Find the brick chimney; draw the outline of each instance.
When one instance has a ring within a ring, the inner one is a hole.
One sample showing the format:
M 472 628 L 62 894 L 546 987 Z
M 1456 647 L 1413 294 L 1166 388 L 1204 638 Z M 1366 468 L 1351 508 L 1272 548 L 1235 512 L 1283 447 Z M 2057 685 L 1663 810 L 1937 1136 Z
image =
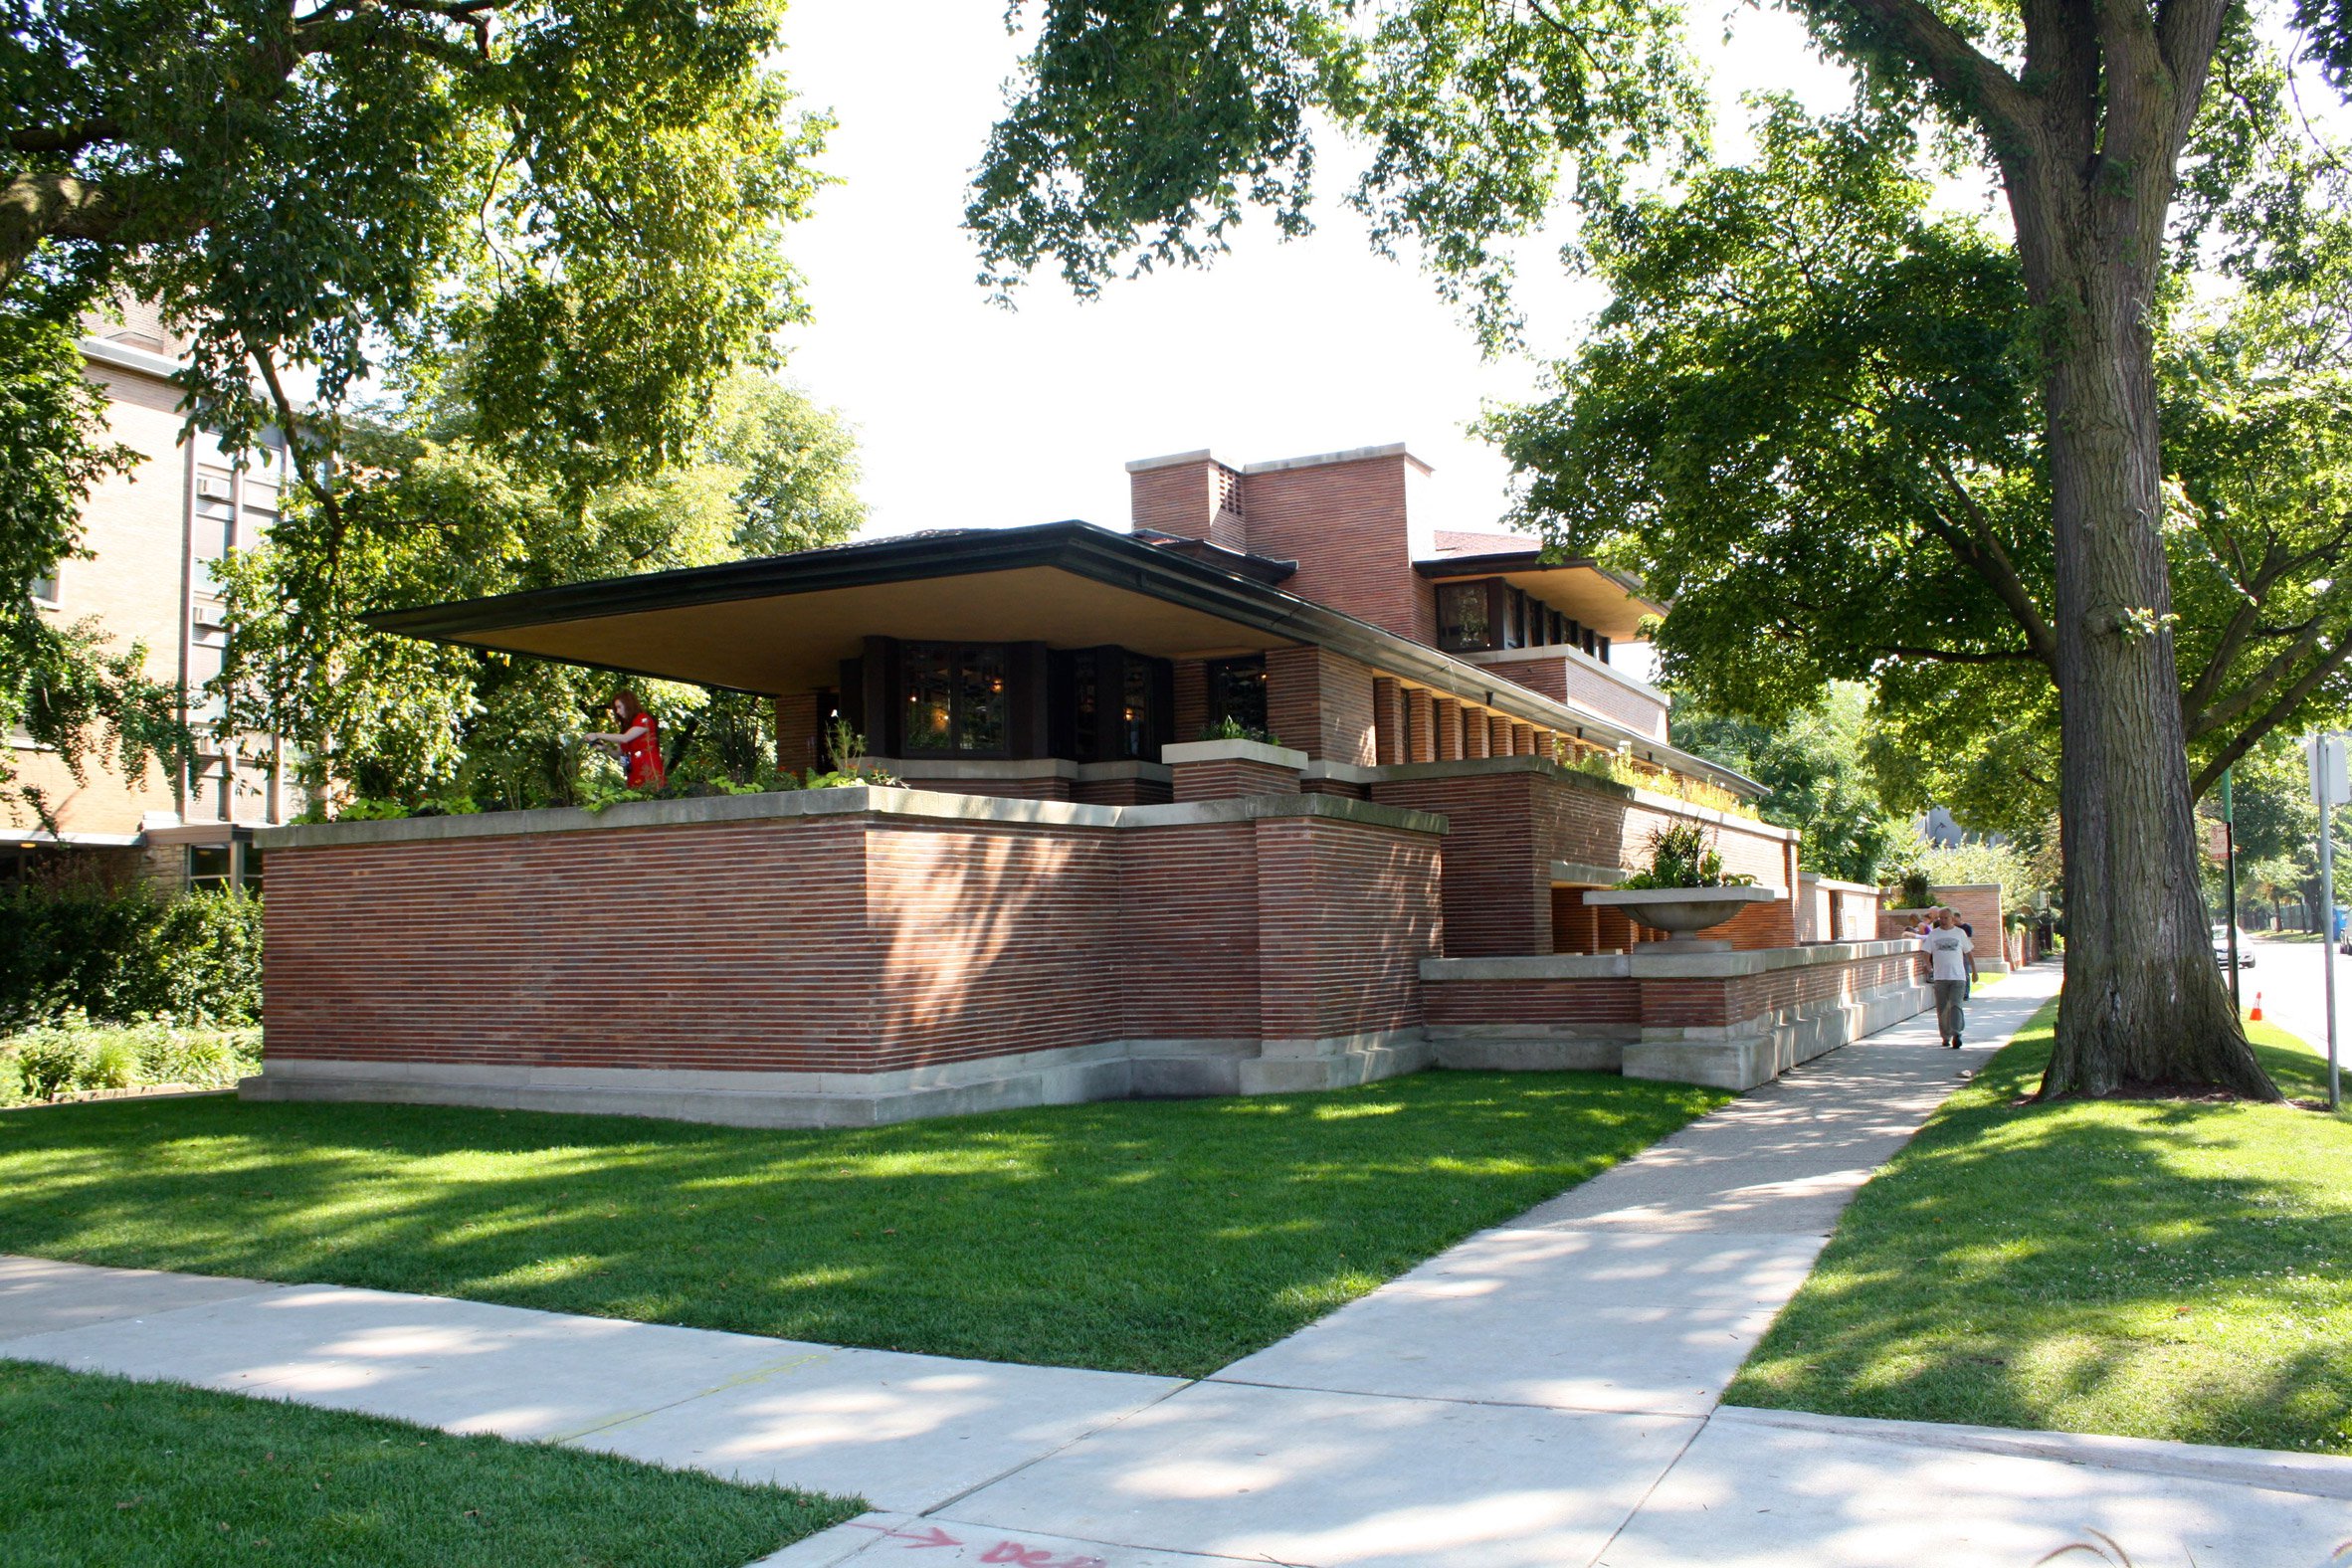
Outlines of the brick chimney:
M 1434 592 L 1414 571 L 1408 511 L 1413 490 L 1432 470 L 1399 443 L 1248 465 L 1237 470 L 1203 451 L 1129 462 L 1132 526 L 1297 564 L 1281 588 L 1415 641 L 1435 643 Z
M 1132 527 L 1207 542 L 1239 553 L 1250 549 L 1244 501 L 1244 476 L 1205 450 L 1129 462 Z

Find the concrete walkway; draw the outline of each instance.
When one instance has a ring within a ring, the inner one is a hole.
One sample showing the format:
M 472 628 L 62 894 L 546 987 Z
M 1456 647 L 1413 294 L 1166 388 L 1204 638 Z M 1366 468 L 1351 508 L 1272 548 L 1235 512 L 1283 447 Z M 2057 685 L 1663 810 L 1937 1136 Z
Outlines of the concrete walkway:
M 2315 1568 L 2352 1537 L 2352 1462 L 2246 1451 L 1718 1409 L 1720 1391 L 1811 1266 L 1848 1197 L 2056 987 L 2050 965 L 1980 995 L 1965 1053 L 1936 1048 L 1931 1024 L 1901 1026 L 1809 1065 L 1506 1226 L 1480 1234 L 1309 1328 L 1199 1383 L 857 1350 L 325 1286 L 285 1286 L 0 1259 L 0 1355 L 190 1382 L 865 1496 L 881 1511 L 779 1553 L 770 1568 L 872 1568 L 909 1550 L 924 1564 L 994 1563 L 1033 1568 L 1202 1568 L 1232 1562 L 1480 1568 L 1717 1564 L 2024 1568 L 2065 1545 L 2110 1537 L 2138 1568 Z

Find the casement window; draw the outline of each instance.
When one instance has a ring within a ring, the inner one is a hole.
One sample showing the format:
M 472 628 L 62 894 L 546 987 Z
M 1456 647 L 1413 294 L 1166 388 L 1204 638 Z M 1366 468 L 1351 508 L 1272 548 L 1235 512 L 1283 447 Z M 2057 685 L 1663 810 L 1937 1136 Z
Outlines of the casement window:
M 1004 645 L 907 642 L 899 646 L 899 720 L 901 743 L 907 755 L 943 755 L 1002 756 L 1007 750 L 1007 657 Z
M 1441 583 L 1436 593 L 1440 648 L 1452 652 L 1483 651 L 1495 646 L 1487 581 Z
M 1156 759 L 1168 719 L 1169 666 L 1164 662 L 1111 646 L 1074 651 L 1068 656 L 1067 681 L 1057 678 L 1057 689 L 1068 693 L 1055 699 L 1067 704 L 1066 741 L 1057 745 L 1074 759 L 1082 762 Z

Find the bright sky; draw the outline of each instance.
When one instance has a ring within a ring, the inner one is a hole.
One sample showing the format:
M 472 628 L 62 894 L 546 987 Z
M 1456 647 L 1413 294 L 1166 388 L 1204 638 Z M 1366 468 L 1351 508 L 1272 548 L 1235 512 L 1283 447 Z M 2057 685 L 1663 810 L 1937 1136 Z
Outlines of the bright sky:
M 804 99 L 841 119 L 823 165 L 839 179 L 791 241 L 817 318 L 791 338 L 788 375 L 859 426 L 873 533 L 1079 518 L 1118 527 L 1127 521 L 1126 460 L 1206 447 L 1239 464 L 1403 440 L 1437 471 L 1426 525 L 1487 527 L 1506 506 L 1507 464 L 1466 430 L 1485 402 L 1523 399 L 1538 387 L 1540 367 L 1525 360 L 1482 361 L 1470 335 L 1414 268 L 1372 256 L 1358 221 L 1335 204 L 1351 177 L 1338 145 L 1326 145 L 1319 184 L 1326 208 L 1313 237 L 1282 243 L 1264 220 L 1245 229 L 1231 254 L 1206 271 L 1164 271 L 1112 286 L 1093 304 L 1076 302 L 1054 275 L 1040 276 L 1011 312 L 988 302 L 961 219 L 967 184 L 1017 55 L 997 0 L 796 0 L 787 21 L 787 69 Z M 1818 110 L 1843 103 L 1844 81 L 1808 54 L 1796 25 L 1775 11 L 1736 10 L 1728 47 L 1712 0 L 1691 8 L 1735 128 L 1737 94 L 1763 88 L 1797 90 Z M 1598 292 L 1565 279 L 1543 244 L 1521 260 L 1533 347 L 1548 357 L 1562 353 Z

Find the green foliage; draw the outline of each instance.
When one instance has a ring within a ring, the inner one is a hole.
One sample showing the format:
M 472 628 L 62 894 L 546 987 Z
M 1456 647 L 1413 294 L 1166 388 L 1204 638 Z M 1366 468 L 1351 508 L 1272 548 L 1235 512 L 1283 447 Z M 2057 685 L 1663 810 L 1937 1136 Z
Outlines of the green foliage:
M 310 792 L 342 800 L 498 809 L 586 803 L 580 733 L 598 726 L 617 678 L 556 663 L 437 645 L 366 629 L 367 612 L 840 543 L 862 522 L 852 437 L 836 417 L 778 382 L 746 374 L 725 383 L 715 416 L 680 466 L 575 491 L 557 468 L 489 439 L 471 405 L 424 403 L 350 435 L 349 449 L 359 467 L 334 512 L 298 504 L 263 544 L 224 564 L 220 573 L 235 629 L 219 686 L 231 726 L 279 733 L 298 747 Z M 774 752 L 766 701 L 759 697 L 644 681 L 633 686 L 685 762 L 746 782 Z
M 26 887 L 0 892 L 0 1026 L 41 1020 L 72 1010 L 116 1023 L 147 1014 L 228 1025 L 250 1024 L 258 1019 L 261 1005 L 261 899 L 239 891 L 200 890 L 166 902 L 135 886 L 127 891 L 77 885 L 51 889 Z
M 1272 731 L 1262 726 L 1250 725 L 1230 715 L 1201 726 L 1196 738 L 1201 741 L 1232 740 L 1252 741 L 1272 746 L 1280 746 L 1280 741 Z
M 258 1029 L 182 1025 L 166 1017 L 141 1018 L 119 1025 L 95 1025 L 79 1011 L 0 1040 L 0 1101 L 51 1098 L 68 1091 L 168 1084 L 224 1088 L 260 1070 L 261 1039 Z
M 1745 875 L 1726 876 L 1714 833 L 1693 822 L 1652 830 L 1648 841 L 1651 859 L 1650 869 L 1618 882 L 1618 887 L 1632 889 L 1665 889 L 1754 885 L 1755 878 Z
M 859 1502 L 645 1465 L 567 1445 L 515 1443 L 296 1403 L 0 1361 L 0 1430 L 10 1434 L 9 1463 L 0 1470 L 0 1560 L 22 1568 L 100 1563 L 128 1568 L 310 1568 L 357 1564 L 378 1568 L 734 1568 L 859 1513 Z
M 1383 255 L 1415 246 L 1445 294 L 1466 302 L 1490 343 L 1510 332 L 1511 242 L 1538 229 L 1564 183 L 1586 201 L 1608 200 L 1635 169 L 1684 164 L 1706 144 L 1707 99 L 1680 40 L 1680 8 L 1658 0 L 1561 0 L 1533 9 L 1469 0 L 1234 0 L 1230 1 L 1041 0 L 1013 6 L 1008 20 L 1018 28 L 1035 12 L 1035 40 L 978 171 L 966 221 L 980 238 L 985 280 L 1005 289 L 1049 261 L 1081 295 L 1120 274 L 1214 257 L 1250 206 L 1266 209 L 1285 235 L 1307 230 L 1318 120 L 1368 142 L 1371 160 L 1350 197 Z
M 1670 715 L 1673 744 L 1750 776 L 1768 788 L 1759 808 L 1764 821 L 1802 831 L 1802 869 L 1835 880 L 1871 883 L 1878 877 L 1881 862 L 1902 831 L 1897 816 L 1881 803 L 1864 759 L 1865 738 L 1870 730 L 1866 691 L 1857 684 L 1834 684 L 1819 701 L 1771 725 L 1708 710 L 1693 703 L 1677 702 Z
M 855 1129 L 747 1129 L 621 1117 L 502 1113 L 466 1107 L 185 1100 L 107 1102 L 0 1119 L 0 1253 L 435 1293 L 561 1311 L 993 1360 L 1201 1376 L 1281 1338 L 1468 1236 L 1597 1174 L 1729 1098 L 1719 1090 L 1588 1073 L 1498 1074 L 1446 1071 L 1329 1092 L 1056 1106 Z

